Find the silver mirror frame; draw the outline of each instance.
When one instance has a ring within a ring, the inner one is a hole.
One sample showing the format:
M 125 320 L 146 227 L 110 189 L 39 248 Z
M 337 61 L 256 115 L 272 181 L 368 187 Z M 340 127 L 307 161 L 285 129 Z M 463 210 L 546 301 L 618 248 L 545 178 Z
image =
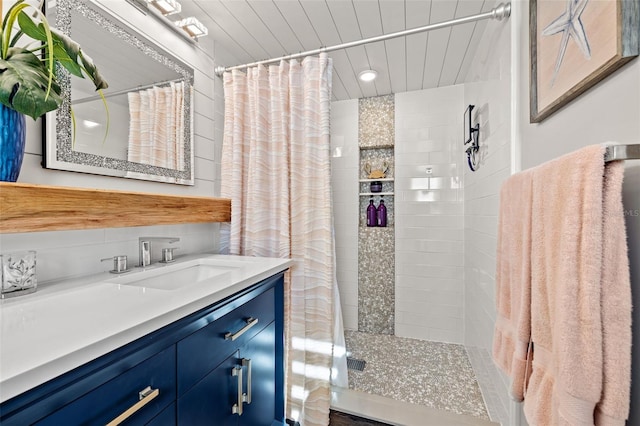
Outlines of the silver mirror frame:
M 56 70 L 59 82 L 63 92 L 63 101 L 58 110 L 47 113 L 45 120 L 43 144 L 43 168 L 130 178 L 127 174 L 131 172 L 138 179 L 174 183 L 185 185 L 194 185 L 193 91 L 194 73 L 192 68 L 180 61 L 129 28 L 109 12 L 96 3 L 91 3 L 85 0 L 56 0 L 56 13 L 55 28 L 68 35 L 71 29 L 71 10 L 77 13 L 108 30 L 112 35 L 138 48 L 141 53 L 150 57 L 181 75 L 185 85 L 184 133 L 185 141 L 183 171 L 154 166 L 92 154 L 74 151 L 73 144 L 71 109 L 71 75 L 59 65 Z

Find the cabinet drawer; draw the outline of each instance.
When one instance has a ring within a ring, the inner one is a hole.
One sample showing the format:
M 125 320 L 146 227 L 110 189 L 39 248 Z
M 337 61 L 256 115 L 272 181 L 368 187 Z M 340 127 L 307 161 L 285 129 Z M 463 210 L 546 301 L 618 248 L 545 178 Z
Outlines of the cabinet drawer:
M 139 393 L 149 386 L 154 390 L 159 390 L 158 396 L 153 397 L 147 396 L 149 402 L 133 413 L 127 421 L 126 425 L 142 425 L 148 423 L 176 398 L 175 381 L 175 344 L 156 355 L 144 361 L 113 379 L 107 382 L 38 422 L 37 425 L 87 425 L 106 424 L 140 402 Z
M 182 395 L 186 391 L 240 347 L 273 321 L 275 317 L 275 290 L 271 288 L 248 302 L 177 343 L 178 381 L 178 395 Z M 224 338 L 228 332 L 237 336 L 234 340 Z M 254 325 L 248 324 L 249 318 L 258 319 Z

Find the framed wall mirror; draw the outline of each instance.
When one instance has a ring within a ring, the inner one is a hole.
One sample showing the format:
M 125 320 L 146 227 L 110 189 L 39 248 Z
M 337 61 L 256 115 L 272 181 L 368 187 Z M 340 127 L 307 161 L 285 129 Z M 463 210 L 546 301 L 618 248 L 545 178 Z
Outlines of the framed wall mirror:
M 46 2 L 48 19 L 61 31 L 71 36 L 92 58 L 109 85 L 103 92 L 106 103 L 94 89 L 90 81 L 72 77 L 60 66 L 57 71 L 65 98 L 60 108 L 46 115 L 43 167 L 47 168 L 188 185 L 194 185 L 193 154 L 193 69 L 130 28 L 97 4 L 86 0 L 50 0 Z

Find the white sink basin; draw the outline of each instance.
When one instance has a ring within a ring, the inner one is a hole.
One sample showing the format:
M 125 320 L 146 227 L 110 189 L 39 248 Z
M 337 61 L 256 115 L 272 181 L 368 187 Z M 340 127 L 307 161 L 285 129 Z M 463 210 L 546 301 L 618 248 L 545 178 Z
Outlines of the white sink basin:
M 176 290 L 218 277 L 238 269 L 238 266 L 230 266 L 215 264 L 211 264 L 206 260 L 198 260 L 172 265 L 159 267 L 127 276 L 122 276 L 109 282 L 116 284 L 164 290 Z

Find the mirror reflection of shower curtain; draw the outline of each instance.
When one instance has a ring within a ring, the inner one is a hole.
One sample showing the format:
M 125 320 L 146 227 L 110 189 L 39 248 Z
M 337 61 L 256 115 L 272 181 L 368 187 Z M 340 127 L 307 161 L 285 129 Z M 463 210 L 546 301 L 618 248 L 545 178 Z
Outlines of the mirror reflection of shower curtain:
M 130 114 L 128 145 L 128 160 L 132 162 L 177 170 L 184 170 L 184 116 L 182 112 L 184 108 L 184 82 L 176 83 L 172 82 L 169 86 L 152 88 L 128 93 L 129 110 Z M 127 172 L 126 177 L 142 177 L 149 173 Z M 168 182 L 176 182 L 174 177 L 165 177 L 161 180 Z

